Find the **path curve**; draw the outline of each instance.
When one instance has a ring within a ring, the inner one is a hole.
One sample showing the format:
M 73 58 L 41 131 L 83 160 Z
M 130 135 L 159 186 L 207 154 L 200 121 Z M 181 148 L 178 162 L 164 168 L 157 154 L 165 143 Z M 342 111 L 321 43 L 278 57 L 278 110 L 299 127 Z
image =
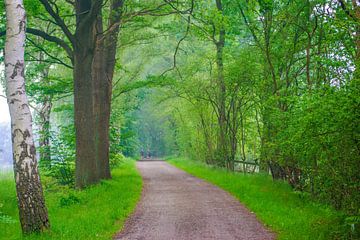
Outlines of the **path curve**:
M 230 240 L 234 239 L 247 240 L 270 240 L 275 239 L 274 234 L 269 231 L 256 219 L 255 215 L 251 213 L 230 194 L 204 181 L 190 175 L 162 161 L 142 161 L 136 163 L 144 181 L 144 185 L 142 197 L 133 215 L 129 218 L 125 224 L 124 230 L 117 235 L 114 239 L 129 240 L 180 240 L 209 239 Z

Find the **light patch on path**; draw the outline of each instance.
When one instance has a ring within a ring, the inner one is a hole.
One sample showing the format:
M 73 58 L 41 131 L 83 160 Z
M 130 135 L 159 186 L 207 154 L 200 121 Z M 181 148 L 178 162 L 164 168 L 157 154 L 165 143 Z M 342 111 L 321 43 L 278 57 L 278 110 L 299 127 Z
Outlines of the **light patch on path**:
M 164 162 L 158 161 L 145 161 L 136 163 L 144 181 L 144 187 L 142 197 L 133 215 L 127 220 L 124 230 L 117 235 L 114 239 L 120 240 L 182 240 L 209 239 L 230 240 L 234 239 L 247 240 L 270 240 L 275 239 L 275 235 L 269 231 L 256 219 L 255 215 L 251 213 L 230 194 L 204 181 L 194 177 Z

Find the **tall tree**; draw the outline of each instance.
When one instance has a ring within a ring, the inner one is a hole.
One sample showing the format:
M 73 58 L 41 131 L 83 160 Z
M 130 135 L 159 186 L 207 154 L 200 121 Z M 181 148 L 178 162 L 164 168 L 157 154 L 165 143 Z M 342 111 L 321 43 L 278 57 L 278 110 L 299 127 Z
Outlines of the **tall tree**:
M 218 31 L 218 39 L 213 38 L 213 41 L 216 47 L 216 53 L 217 75 L 217 82 L 216 82 L 218 90 L 217 96 L 219 132 L 218 146 L 218 150 L 221 158 L 224 158 L 225 163 L 228 168 L 231 169 L 233 168 L 229 160 L 229 151 L 227 135 L 227 128 L 226 105 L 226 87 L 224 75 L 224 69 L 223 54 L 225 43 L 226 37 L 226 33 L 224 24 L 224 20 L 223 5 L 221 0 L 216 0 L 216 6 L 218 13 L 220 16 L 220 22 L 217 23 L 219 29 L 216 29 L 215 24 L 216 23 L 212 23 L 214 26 L 214 36 L 216 30 Z
M 97 39 L 95 62 L 95 67 L 97 73 L 94 73 L 95 79 L 95 86 L 94 90 L 98 89 L 98 94 L 95 95 L 98 99 L 95 109 L 96 129 L 95 137 L 97 137 L 96 148 L 97 160 L 99 164 L 98 171 L 98 175 L 102 178 L 106 179 L 111 177 L 109 163 L 109 133 L 111 109 L 112 85 L 116 58 L 118 38 L 120 27 L 120 22 L 122 14 L 122 8 L 125 0 L 112 0 L 110 7 L 110 13 L 107 26 L 108 28 L 108 32 L 104 34 L 103 18 L 99 15 L 97 22 L 98 31 L 99 31 Z
M 32 118 L 25 89 L 25 83 L 24 72 L 25 68 L 24 61 L 25 32 L 26 24 L 26 18 L 24 6 L 22 0 L 5 0 L 6 9 L 7 31 L 6 35 L 5 52 L 5 75 L 6 79 L 8 104 L 11 117 L 11 126 L 13 150 L 14 167 L 18 204 L 21 225 L 24 233 L 38 232 L 50 227 L 38 170 L 35 148 L 32 131 Z
M 107 64 L 107 59 L 105 53 L 106 49 L 104 43 L 105 36 L 110 36 L 119 29 L 118 18 L 113 15 L 118 16 L 119 9 L 122 5 L 115 0 L 111 4 L 110 19 L 115 19 L 105 35 L 103 29 L 102 16 L 103 1 L 99 0 L 95 1 L 81 1 L 70 2 L 73 6 L 76 16 L 76 26 L 74 34 L 59 14 L 57 6 L 52 2 L 45 0 L 40 0 L 41 3 L 57 25 L 60 27 L 70 43 L 70 46 L 63 40 L 46 38 L 49 40 L 55 42 L 64 48 L 72 60 L 74 68 L 73 74 L 74 82 L 74 94 L 76 141 L 76 186 L 80 188 L 90 184 L 96 183 L 101 179 L 110 178 L 109 159 L 109 139 L 108 134 L 109 128 L 111 87 L 111 79 L 107 78 L 106 71 L 106 67 L 115 65 L 113 64 Z M 110 48 L 115 52 L 111 62 L 115 62 L 115 57 L 116 49 Z
M 68 39 L 65 41 L 33 29 L 29 30 L 34 34 L 39 35 L 48 40 L 56 43 L 66 51 L 73 64 L 74 92 L 74 108 L 76 136 L 76 186 L 79 188 L 95 183 L 102 179 L 106 179 L 111 177 L 109 163 L 109 133 L 112 87 L 112 81 L 116 58 L 118 36 L 122 19 L 122 11 L 125 0 L 115 0 L 105 3 L 101 0 L 90 1 L 80 0 L 74 2 L 70 1 L 66 1 L 67 4 L 71 4 L 76 16 L 75 30 L 73 34 L 70 24 L 66 24 L 64 19 L 60 14 L 59 8 L 54 2 L 46 0 L 40 0 L 46 11 L 51 16 L 52 20 L 61 30 Z M 169 4 L 167 2 L 153 8 L 143 8 L 138 11 L 128 13 L 128 19 L 136 16 L 140 16 L 145 14 L 162 15 L 161 10 Z M 108 6 L 108 12 L 104 11 Z M 106 20 L 107 25 L 103 24 Z

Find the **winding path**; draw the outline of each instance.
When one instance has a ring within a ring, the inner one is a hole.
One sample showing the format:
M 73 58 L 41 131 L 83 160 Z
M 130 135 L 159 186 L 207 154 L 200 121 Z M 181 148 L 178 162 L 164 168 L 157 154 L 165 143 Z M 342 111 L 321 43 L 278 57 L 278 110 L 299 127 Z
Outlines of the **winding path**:
M 134 213 L 127 221 L 123 231 L 118 234 L 114 239 L 145 240 L 180 240 L 209 239 L 230 240 L 234 239 L 253 240 L 269 240 L 275 239 L 274 234 L 269 231 L 256 219 L 255 215 L 251 213 L 233 197 L 226 192 L 204 181 L 190 175 L 162 161 L 139 161 L 137 166 L 144 180 L 144 185 L 142 197 Z

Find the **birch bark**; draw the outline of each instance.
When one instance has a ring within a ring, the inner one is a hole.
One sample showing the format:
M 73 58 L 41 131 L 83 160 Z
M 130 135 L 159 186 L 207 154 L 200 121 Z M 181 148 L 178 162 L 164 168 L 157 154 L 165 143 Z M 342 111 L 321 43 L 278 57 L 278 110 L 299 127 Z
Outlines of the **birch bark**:
M 7 28 L 6 34 L 5 53 L 5 74 L 7 89 L 6 93 L 11 119 L 12 145 L 13 149 L 14 171 L 20 220 L 23 232 L 26 233 L 39 232 L 49 227 L 49 222 L 39 175 L 35 148 L 32 131 L 32 118 L 25 89 L 25 81 L 24 72 L 25 68 L 24 61 L 25 30 L 26 26 L 26 16 L 24 6 L 22 0 L 5 0 Z

